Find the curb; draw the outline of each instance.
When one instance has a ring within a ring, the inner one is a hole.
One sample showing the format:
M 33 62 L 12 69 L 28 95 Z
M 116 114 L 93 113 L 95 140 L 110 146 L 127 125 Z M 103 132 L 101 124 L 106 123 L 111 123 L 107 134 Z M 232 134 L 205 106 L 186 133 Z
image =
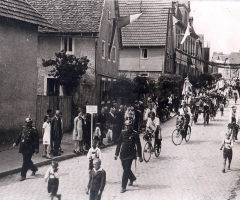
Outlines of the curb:
M 53 159 L 46 160 L 40 161 L 36 163 L 35 162 L 35 166 L 40 167 L 46 165 L 50 165 L 53 160 L 56 161 L 61 161 L 73 158 L 75 157 L 86 156 L 85 154 L 83 155 L 77 155 L 73 153 L 70 153 L 56 157 L 53 157 Z M 5 177 L 9 175 L 21 172 L 21 167 L 19 167 L 17 168 L 3 172 L 0 172 L 0 178 Z M 108 144 L 104 146 L 100 149 L 104 149 L 108 147 L 114 146 L 116 144 Z M 168 121 L 177 115 L 176 114 L 176 113 L 173 115 L 165 121 L 163 123 L 167 122 Z
M 69 153 L 69 154 L 62 155 L 57 157 L 54 157 L 51 159 L 40 161 L 36 163 L 35 164 L 36 167 L 40 167 L 46 165 L 50 165 L 53 160 L 56 161 L 61 161 L 73 158 L 75 157 L 86 156 L 86 154 L 82 155 L 77 155 L 73 153 Z M 17 168 L 3 172 L 0 173 L 0 178 L 2 178 L 9 175 L 21 172 L 21 167 L 19 167 Z M 116 144 L 110 144 L 109 146 L 109 144 L 104 146 L 100 149 L 104 149 L 111 146 L 113 146 Z

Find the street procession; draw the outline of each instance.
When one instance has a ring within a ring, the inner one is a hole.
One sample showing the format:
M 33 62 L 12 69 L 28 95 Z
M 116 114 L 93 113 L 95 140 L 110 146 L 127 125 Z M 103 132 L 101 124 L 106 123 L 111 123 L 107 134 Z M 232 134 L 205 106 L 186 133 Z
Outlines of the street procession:
M 47 199 L 70 200 L 228 200 L 240 199 L 240 115 L 240 41 L 237 36 L 240 32 L 239 20 L 240 1 L 180 1 L 156 0 L 0 0 L 0 65 L 1 69 L 0 100 L 1 111 L 0 132 L 0 200 L 43 200 Z

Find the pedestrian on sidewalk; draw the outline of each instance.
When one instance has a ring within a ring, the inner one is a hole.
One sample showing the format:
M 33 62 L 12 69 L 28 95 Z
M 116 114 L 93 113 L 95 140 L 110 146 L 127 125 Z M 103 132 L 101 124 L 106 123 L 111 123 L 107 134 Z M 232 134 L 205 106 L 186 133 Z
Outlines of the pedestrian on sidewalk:
M 105 170 L 101 168 L 101 161 L 100 159 L 96 159 L 93 161 L 93 165 L 94 167 L 91 171 L 89 176 L 89 180 L 87 188 L 86 194 L 89 194 L 89 189 L 90 191 L 90 193 L 89 200 L 101 200 L 102 193 L 106 184 L 106 172 Z
M 231 137 L 231 133 L 230 131 L 226 133 L 224 138 L 222 142 L 222 144 L 220 150 L 224 149 L 223 150 L 223 167 L 222 172 L 225 173 L 226 171 L 226 162 L 228 158 L 228 170 L 230 170 L 230 165 L 231 165 L 233 150 L 232 152 L 233 144 L 233 139 Z
M 92 146 L 89 150 L 87 154 L 87 158 L 89 159 L 89 173 L 93 168 L 93 160 L 98 159 L 100 159 L 101 161 L 102 157 L 101 150 L 97 147 L 96 142 L 97 141 L 93 140 Z
M 29 168 L 32 172 L 31 176 L 34 176 L 36 172 L 38 169 L 33 163 L 31 159 L 33 154 L 35 153 L 38 154 L 39 150 L 39 136 L 38 132 L 36 128 L 32 126 L 33 120 L 29 117 L 25 119 L 26 126 L 22 126 L 22 130 L 18 137 L 13 145 L 13 146 L 17 146 L 20 143 L 19 153 L 22 153 L 23 158 L 23 162 L 21 172 L 21 177 L 20 181 L 24 181 L 26 179 L 26 175 Z
M 59 166 L 57 161 L 52 161 L 51 166 L 46 172 L 44 178 L 45 178 L 45 182 L 49 181 L 48 182 L 48 184 L 47 189 L 49 194 L 50 192 L 50 197 L 52 200 L 55 196 L 56 197 L 59 199 L 61 198 L 61 195 L 59 194 L 57 194 L 58 189 L 59 185 L 59 179 L 58 168 L 59 170 L 58 166 Z
M 55 115 L 51 120 L 51 138 L 53 142 L 53 156 L 59 156 L 62 154 L 60 153 L 59 152 L 60 142 L 62 138 L 62 119 L 60 117 L 60 111 L 58 110 L 56 110 Z
M 47 109 L 46 114 L 44 117 L 44 122 L 46 122 L 48 118 L 48 116 L 51 120 L 52 114 L 52 109 Z
M 74 122 L 73 136 L 74 146 L 75 148 L 73 152 L 77 154 L 79 154 L 83 153 L 83 123 L 84 125 L 83 112 L 81 111 L 79 112 L 77 117 L 75 117 Z
M 62 134 L 61 135 L 59 147 L 59 151 L 60 153 L 64 153 L 64 151 L 61 147 L 61 143 L 63 138 L 64 133 L 63 130 L 63 122 L 62 117 L 62 113 L 61 110 L 59 116 L 61 120 L 61 128 Z
M 126 191 L 126 187 L 129 178 L 130 181 L 128 185 L 132 186 L 134 181 L 136 181 L 136 177 L 135 176 L 131 170 L 131 166 L 134 159 L 137 159 L 136 152 L 137 152 L 139 159 L 140 163 L 141 162 L 143 161 L 142 156 L 142 150 L 139 136 L 137 132 L 133 130 L 133 124 L 131 120 L 126 120 L 125 122 L 126 130 L 122 131 L 116 148 L 115 155 L 115 159 L 116 161 L 120 152 L 120 157 L 123 169 L 122 182 L 122 186 L 120 192 L 123 193 Z M 136 147 L 137 145 L 137 149 L 136 151 Z
M 48 159 L 52 159 L 52 157 L 50 155 L 50 149 L 51 133 L 51 126 L 50 122 L 51 120 L 49 116 L 48 116 L 46 120 L 43 124 L 42 130 L 43 140 L 43 147 L 44 145 L 43 153 L 42 157 L 44 157 Z
M 98 116 L 98 122 L 100 123 L 101 137 L 100 145 L 103 146 L 105 146 L 103 142 L 103 138 L 106 138 L 107 128 L 107 123 L 106 125 L 107 119 L 105 108 L 103 108 L 102 107 L 101 112 Z

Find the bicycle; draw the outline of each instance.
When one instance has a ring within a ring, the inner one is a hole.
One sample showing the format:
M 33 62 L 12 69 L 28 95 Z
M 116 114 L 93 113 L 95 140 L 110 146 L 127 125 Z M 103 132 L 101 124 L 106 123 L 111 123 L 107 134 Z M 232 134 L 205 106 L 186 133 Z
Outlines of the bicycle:
M 187 143 L 190 139 L 191 133 L 191 128 L 188 124 L 188 128 L 186 136 L 185 137 L 185 132 L 184 125 L 181 121 L 176 127 L 177 128 L 173 131 L 172 136 L 172 140 L 173 144 L 178 145 L 180 145 L 182 142 L 183 138 L 185 138 L 185 140 Z
M 154 131 L 147 131 L 145 135 L 144 134 L 143 138 L 146 142 L 146 143 L 143 150 L 143 156 L 144 160 L 146 163 L 150 160 L 151 156 L 151 155 L 154 151 L 155 156 L 158 157 L 159 157 L 161 150 L 161 142 L 158 150 L 157 145 L 158 144 L 154 144 L 154 148 L 152 144 L 152 139 L 155 135 L 154 136 Z

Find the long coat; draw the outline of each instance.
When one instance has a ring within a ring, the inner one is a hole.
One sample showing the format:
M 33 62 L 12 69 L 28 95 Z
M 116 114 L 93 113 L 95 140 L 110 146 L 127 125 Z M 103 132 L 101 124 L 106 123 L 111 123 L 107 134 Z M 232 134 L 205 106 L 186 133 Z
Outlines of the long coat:
M 138 157 L 142 157 L 142 150 L 140 140 L 138 133 L 131 129 L 129 130 L 123 130 L 120 135 L 118 143 L 116 148 L 115 155 L 118 156 L 120 152 L 120 158 L 121 160 L 136 159 L 138 154 Z M 136 148 L 137 146 L 137 150 Z

